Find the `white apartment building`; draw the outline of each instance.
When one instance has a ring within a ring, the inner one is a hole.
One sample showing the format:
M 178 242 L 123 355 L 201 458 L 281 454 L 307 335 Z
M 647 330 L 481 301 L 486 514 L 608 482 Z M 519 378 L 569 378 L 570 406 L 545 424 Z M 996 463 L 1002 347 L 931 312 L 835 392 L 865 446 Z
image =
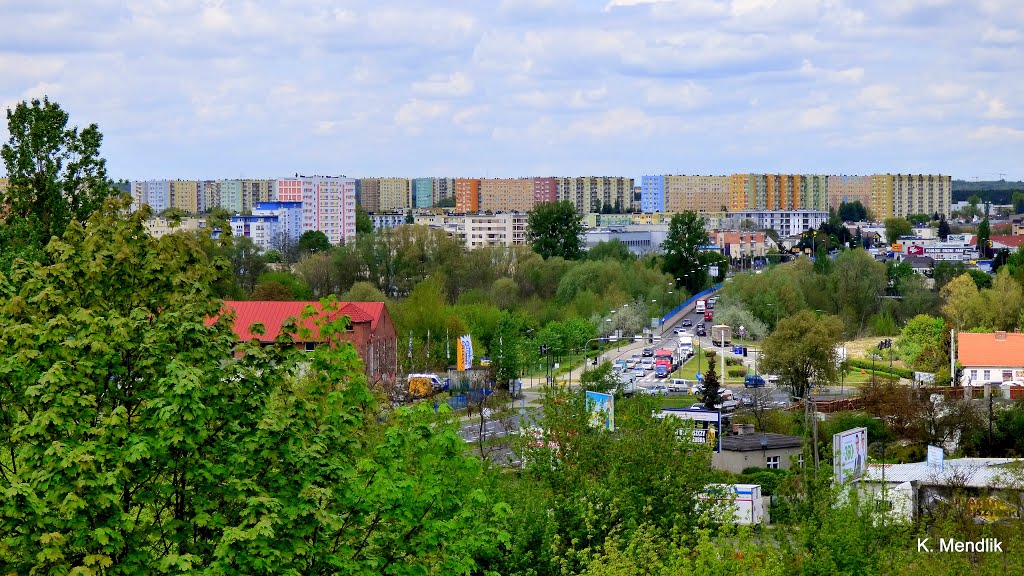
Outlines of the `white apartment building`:
M 314 230 L 324 232 L 331 244 L 340 244 L 356 236 L 355 215 L 356 211 L 355 188 L 355 179 L 344 177 L 314 176 L 302 176 L 302 232 Z
M 828 211 L 805 210 L 783 211 L 766 211 L 743 211 L 729 212 L 723 224 L 731 228 L 739 228 L 742 222 L 749 220 L 753 221 L 757 230 L 768 229 L 774 229 L 783 237 L 799 235 L 809 229 L 816 229 L 828 220 Z

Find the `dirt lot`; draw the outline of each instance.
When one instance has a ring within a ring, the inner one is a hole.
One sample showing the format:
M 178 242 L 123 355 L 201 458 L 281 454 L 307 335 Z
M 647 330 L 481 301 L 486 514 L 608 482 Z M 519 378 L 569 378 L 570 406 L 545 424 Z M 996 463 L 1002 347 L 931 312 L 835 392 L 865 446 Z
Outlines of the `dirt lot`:
M 885 339 L 881 337 L 868 337 L 847 341 L 845 344 L 847 352 L 847 357 L 855 359 L 869 359 L 868 350 L 877 346 L 879 342 Z M 902 361 L 894 358 L 893 366 L 905 367 Z M 888 349 L 880 352 L 881 357 L 888 361 Z M 891 338 L 895 341 L 895 337 Z

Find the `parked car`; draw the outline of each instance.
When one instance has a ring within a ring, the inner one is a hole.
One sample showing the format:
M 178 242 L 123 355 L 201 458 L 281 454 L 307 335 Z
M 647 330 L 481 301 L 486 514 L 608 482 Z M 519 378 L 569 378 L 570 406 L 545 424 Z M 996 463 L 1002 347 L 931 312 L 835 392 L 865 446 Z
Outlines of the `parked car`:
M 668 392 L 668 388 L 663 385 L 656 385 L 652 386 L 646 387 L 641 387 L 640 390 L 642 393 L 650 395 L 666 395 Z
M 752 374 L 746 376 L 744 380 L 744 387 L 749 388 L 755 388 L 764 387 L 766 384 L 765 380 L 761 376 Z
M 682 321 L 681 325 L 685 327 L 689 327 L 693 325 L 692 320 L 688 318 L 684 318 Z
M 644 347 L 642 351 L 642 356 L 645 357 L 652 357 L 654 352 L 653 348 L 648 347 Z

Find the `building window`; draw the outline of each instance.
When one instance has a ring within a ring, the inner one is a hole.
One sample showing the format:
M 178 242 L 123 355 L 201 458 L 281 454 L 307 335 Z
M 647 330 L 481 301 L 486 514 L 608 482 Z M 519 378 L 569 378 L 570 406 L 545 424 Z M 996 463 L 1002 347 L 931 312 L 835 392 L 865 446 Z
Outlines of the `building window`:
M 780 456 L 771 456 L 766 458 L 766 467 L 770 469 L 780 469 Z
M 990 378 L 990 370 L 983 370 L 982 375 L 983 373 L 983 381 L 988 382 Z

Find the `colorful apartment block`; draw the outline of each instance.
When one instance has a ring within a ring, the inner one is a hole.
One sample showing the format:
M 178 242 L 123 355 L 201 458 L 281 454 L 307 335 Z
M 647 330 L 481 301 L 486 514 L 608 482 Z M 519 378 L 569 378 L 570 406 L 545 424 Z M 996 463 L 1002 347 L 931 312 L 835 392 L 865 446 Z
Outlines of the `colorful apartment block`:
M 733 174 L 729 177 L 730 187 L 730 195 L 729 212 L 733 212 L 747 210 L 752 210 L 757 204 L 756 200 L 757 190 L 757 179 L 755 174 Z
M 232 214 L 237 214 L 242 212 L 243 208 L 243 203 L 242 180 L 232 179 L 230 180 L 220 180 L 220 197 L 221 195 L 220 207 Z
M 197 205 L 199 213 L 209 213 L 213 208 L 221 206 L 220 182 L 216 180 L 205 180 L 197 182 Z
M 411 207 L 420 208 L 429 208 L 433 206 L 433 192 L 434 194 L 433 178 L 416 178 L 412 180 L 411 187 L 412 200 Z
M 870 177 L 870 190 L 869 203 L 867 207 L 872 218 L 877 221 L 881 221 L 894 216 L 894 179 L 892 175 L 875 174 Z
M 952 200 L 952 191 L 951 176 L 936 175 L 908 174 L 897 174 L 892 178 L 893 208 L 893 214 L 897 217 L 905 217 L 912 214 L 943 215 L 947 217 L 950 215 Z
M 800 209 L 820 211 L 824 210 L 828 211 L 828 197 L 827 186 L 828 178 L 826 175 L 814 174 L 801 175 L 800 204 L 793 209 Z
M 197 181 L 179 180 L 173 180 L 169 182 L 170 206 L 182 211 L 189 215 L 193 215 L 199 213 L 199 187 Z
M 433 178 L 432 206 L 437 206 L 444 201 L 450 199 L 454 199 L 454 178 Z
M 400 211 L 405 211 L 411 207 L 410 198 L 410 191 L 409 180 L 405 178 L 393 178 L 380 178 L 380 186 L 379 190 L 380 198 L 379 211 L 383 212 Z
M 532 178 L 502 179 L 485 178 L 480 180 L 480 210 L 486 212 L 527 212 L 533 209 L 534 202 L 534 183 Z
M 730 202 L 730 180 L 728 176 L 701 176 L 671 175 L 664 177 L 664 212 L 671 213 L 680 213 L 686 211 L 692 211 L 702 213 L 720 212 L 726 210 Z
M 557 192 L 558 187 L 556 178 L 550 177 L 535 177 L 533 180 L 533 203 L 535 207 L 538 204 L 557 201 L 558 197 Z
M 617 177 L 591 177 L 561 178 L 556 179 L 558 186 L 558 200 L 572 203 L 578 213 L 583 214 L 594 212 L 599 212 L 608 207 L 615 211 L 625 211 L 632 203 L 632 194 L 634 183 L 633 178 Z
M 302 225 L 302 232 L 314 230 L 324 232 L 331 244 L 338 244 L 355 237 L 356 233 L 355 222 L 355 179 L 343 177 L 314 176 L 310 177 L 303 176 Z
M 827 181 L 828 207 L 837 208 L 843 203 L 851 203 L 858 200 L 866 209 L 870 206 L 871 190 L 871 176 L 843 175 L 829 175 Z
M 297 178 L 282 178 L 274 181 L 274 188 L 275 192 L 271 201 L 286 202 L 302 202 L 302 180 Z
M 358 201 L 363 210 L 369 213 L 380 212 L 380 178 L 362 178 L 357 180 L 357 191 Z
M 729 212 L 751 210 L 828 210 L 827 177 L 823 175 L 777 174 L 734 174 L 729 177 Z
M 641 181 L 641 211 L 644 213 L 660 213 L 665 211 L 665 176 L 642 176 Z
M 480 179 L 455 179 L 455 212 L 463 214 L 477 213 L 480 209 Z
M 302 233 L 302 202 L 262 202 L 257 204 L 251 215 L 236 215 L 231 217 L 232 235 L 251 238 L 255 244 L 264 250 L 276 248 L 285 236 L 292 242 L 297 242 Z
M 242 211 L 248 213 L 254 209 L 255 205 L 261 202 L 270 202 L 276 200 L 273 191 L 274 180 L 257 180 L 247 179 L 241 181 L 242 189 Z
M 171 208 L 170 182 L 167 180 L 151 180 L 147 181 L 132 181 L 132 208 L 136 210 L 143 205 L 148 205 L 154 213 L 159 213 Z

